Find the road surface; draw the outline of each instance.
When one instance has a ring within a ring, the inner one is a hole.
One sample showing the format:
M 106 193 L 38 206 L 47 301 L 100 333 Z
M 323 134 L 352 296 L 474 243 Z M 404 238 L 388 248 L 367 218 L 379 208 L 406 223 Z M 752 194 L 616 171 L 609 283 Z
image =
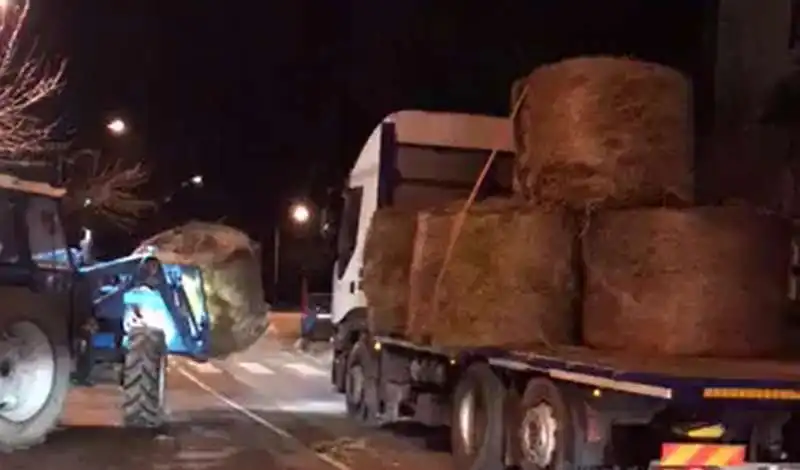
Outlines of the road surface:
M 360 427 L 345 417 L 343 398 L 332 392 L 328 377 L 329 357 L 308 355 L 290 349 L 265 338 L 248 351 L 224 361 L 200 365 L 178 360 L 171 362 L 168 381 L 169 425 L 162 433 L 121 429 L 117 406 L 119 395 L 113 386 L 100 386 L 90 389 L 76 389 L 71 395 L 62 425 L 43 445 L 25 451 L 0 455 L 0 468 L 7 470 L 307 470 L 418 470 L 424 468 L 453 469 L 440 435 L 413 430 L 376 431 Z

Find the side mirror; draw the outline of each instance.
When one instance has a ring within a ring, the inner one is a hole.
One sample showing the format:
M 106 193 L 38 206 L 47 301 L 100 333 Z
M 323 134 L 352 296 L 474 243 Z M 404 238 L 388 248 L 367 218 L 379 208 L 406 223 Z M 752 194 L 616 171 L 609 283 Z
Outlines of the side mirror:
M 328 202 L 324 208 L 320 211 L 320 232 L 323 238 L 327 240 L 335 240 L 337 236 L 339 228 L 339 215 L 343 209 L 344 203 L 344 197 L 342 192 L 337 188 L 328 188 Z

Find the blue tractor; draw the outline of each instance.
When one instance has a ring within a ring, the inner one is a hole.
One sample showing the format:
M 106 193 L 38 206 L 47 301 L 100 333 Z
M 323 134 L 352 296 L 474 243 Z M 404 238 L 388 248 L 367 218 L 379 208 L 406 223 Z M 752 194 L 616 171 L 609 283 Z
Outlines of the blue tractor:
M 108 262 L 90 262 L 91 235 L 88 231 L 80 251 L 68 248 L 60 211 L 65 190 L 57 187 L 43 176 L 47 167 L 0 161 L 0 450 L 25 448 L 42 441 L 58 422 L 70 385 L 84 386 L 111 381 L 119 385 L 124 395 L 122 407 L 123 421 L 128 427 L 157 428 L 164 424 L 167 359 L 171 353 L 198 361 L 208 360 L 210 324 L 204 296 L 202 275 L 198 267 L 161 263 L 153 252 L 141 253 Z

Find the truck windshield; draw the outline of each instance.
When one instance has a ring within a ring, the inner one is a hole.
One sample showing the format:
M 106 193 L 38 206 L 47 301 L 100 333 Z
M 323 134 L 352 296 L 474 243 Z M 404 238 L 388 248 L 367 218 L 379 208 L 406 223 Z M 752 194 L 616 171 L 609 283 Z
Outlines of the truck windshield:
M 71 269 L 70 254 L 58 209 L 58 201 L 43 197 L 35 197 L 29 199 L 26 212 L 26 220 L 28 227 L 30 249 L 34 263 L 40 267 L 48 269 Z

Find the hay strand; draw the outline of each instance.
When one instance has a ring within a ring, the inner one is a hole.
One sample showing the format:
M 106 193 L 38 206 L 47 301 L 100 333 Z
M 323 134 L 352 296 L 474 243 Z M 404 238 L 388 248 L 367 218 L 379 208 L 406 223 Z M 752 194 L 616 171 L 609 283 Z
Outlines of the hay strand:
M 543 204 L 565 205 L 578 209 L 603 205 L 621 207 L 690 203 L 693 198 L 692 170 L 693 160 L 693 139 L 690 84 L 682 74 L 665 66 L 621 58 L 596 57 L 572 59 L 538 68 L 527 79 L 529 94 L 515 123 L 516 135 L 524 139 L 515 167 L 515 188 L 524 198 Z
M 790 254 L 790 230 L 786 220 L 748 207 L 700 207 L 689 209 L 653 208 L 602 212 L 594 215 L 584 240 L 584 256 L 587 270 L 583 317 L 585 339 L 589 346 L 638 354 L 733 357 L 769 356 L 779 353 L 786 302 L 786 283 Z
M 435 280 L 433 295 L 433 307 L 438 308 L 439 291 L 442 283 L 445 276 L 456 244 L 469 210 L 476 198 L 479 190 L 489 171 L 501 147 L 497 146 L 490 154 L 479 176 L 474 185 L 468 198 L 464 203 L 462 208 L 455 218 L 450 232 L 448 244 L 444 252 L 444 258 L 437 276 Z M 510 118 L 513 122 L 519 112 L 527 94 L 528 87 L 524 85 L 520 92 Z

